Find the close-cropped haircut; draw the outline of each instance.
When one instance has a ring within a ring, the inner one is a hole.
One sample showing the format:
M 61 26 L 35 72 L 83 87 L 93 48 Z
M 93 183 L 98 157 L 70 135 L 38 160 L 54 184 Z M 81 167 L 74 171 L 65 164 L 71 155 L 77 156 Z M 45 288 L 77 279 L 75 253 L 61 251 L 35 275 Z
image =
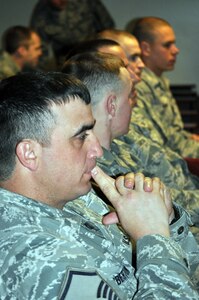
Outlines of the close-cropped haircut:
M 171 26 L 166 20 L 156 17 L 144 17 L 142 18 L 138 18 L 136 22 L 134 23 L 134 27 L 132 31 L 132 34 L 136 37 L 139 42 L 145 41 L 150 43 L 154 42 L 155 38 L 155 33 L 158 27 L 165 26 L 165 25 L 171 27 Z
M 34 31 L 31 29 L 27 27 L 17 25 L 19 26 L 14 26 L 7 29 L 4 33 L 2 37 L 2 48 L 6 51 L 11 54 L 15 53 L 17 49 L 21 46 L 28 47 L 30 44 L 31 36 Z
M 31 139 L 36 141 L 42 145 L 46 146 L 50 145 L 52 132 L 57 123 L 57 118 L 52 109 L 53 105 L 62 105 L 78 98 L 86 104 L 86 105 L 90 103 L 90 95 L 85 85 L 80 81 L 72 76 L 69 76 L 60 72 L 51 72 L 47 73 L 37 72 L 33 72 L 29 73 L 22 73 L 5 79 L 0 82 L 0 181 L 8 179 L 11 175 L 14 169 L 16 156 L 15 153 L 17 144 L 24 139 Z
M 67 60 L 76 55 L 81 53 L 90 52 L 95 52 L 99 51 L 100 48 L 104 47 L 117 46 L 121 46 L 117 42 L 110 39 L 105 39 L 101 38 L 103 39 L 98 39 L 88 40 L 80 42 L 68 52 L 65 58 L 65 60 Z
M 120 92 L 124 84 L 121 79 L 120 74 L 121 67 L 125 68 L 123 61 L 118 57 L 114 55 L 105 53 L 97 52 L 93 52 L 89 53 L 81 53 L 76 55 L 72 57 L 64 63 L 62 70 L 64 73 L 73 75 L 82 81 L 87 87 L 90 93 L 91 97 L 91 103 L 93 107 L 100 102 L 104 97 L 107 92 L 113 91 L 116 93 Z
M 97 33 L 96 36 L 97 39 L 109 39 L 114 41 L 118 43 L 118 40 L 120 45 L 120 39 L 124 37 L 134 38 L 134 36 L 129 32 L 124 30 L 116 29 L 106 29 L 102 31 Z

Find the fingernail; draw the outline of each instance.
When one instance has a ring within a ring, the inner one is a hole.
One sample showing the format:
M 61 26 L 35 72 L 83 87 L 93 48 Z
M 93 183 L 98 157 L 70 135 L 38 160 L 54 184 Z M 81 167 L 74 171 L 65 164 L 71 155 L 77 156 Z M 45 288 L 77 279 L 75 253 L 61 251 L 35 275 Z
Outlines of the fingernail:
M 94 168 L 91 170 L 91 174 L 95 176 L 96 174 L 97 176 L 97 172 L 98 173 L 96 168 Z
M 151 181 L 147 180 L 145 181 L 146 187 L 151 187 Z
M 145 181 L 144 186 L 145 191 L 149 191 L 148 192 L 152 191 L 152 186 L 150 181 Z
M 126 180 L 125 182 L 125 186 L 126 188 L 130 188 L 130 189 L 134 186 L 132 181 L 130 180 Z

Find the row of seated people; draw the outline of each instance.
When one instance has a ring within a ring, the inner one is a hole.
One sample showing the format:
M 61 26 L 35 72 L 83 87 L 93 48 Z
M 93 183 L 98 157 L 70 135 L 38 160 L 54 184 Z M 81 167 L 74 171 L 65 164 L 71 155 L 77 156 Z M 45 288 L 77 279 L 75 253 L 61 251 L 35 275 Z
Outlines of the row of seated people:
M 72 75 L 84 82 L 90 92 L 92 113 L 96 121 L 94 132 L 103 148 L 103 158 L 98 153 L 98 165 L 112 177 L 129 172 L 142 172 L 147 178 L 146 183 L 150 188 L 151 184 L 149 177 L 159 177 L 164 184 L 170 188 L 171 195 L 175 209 L 169 207 L 170 223 L 173 223 L 173 212 L 178 221 L 180 211 L 179 204 L 189 212 L 191 217 L 187 218 L 189 225 L 193 224 L 193 232 L 198 240 L 198 200 L 199 196 L 198 189 L 198 177 L 191 174 L 183 157 L 190 157 L 197 158 L 199 149 L 198 137 L 184 131 L 182 121 L 175 101 L 170 92 L 167 80 L 161 75 L 164 71 L 173 69 L 178 50 L 175 44 L 175 37 L 170 24 L 160 18 L 142 18 L 135 28 L 135 35 L 119 30 L 107 30 L 97 34 L 94 39 L 80 43 L 67 54 L 66 59 L 61 71 L 67 75 Z M 193 283 L 197 286 L 198 282 L 198 275 L 197 246 L 190 233 L 179 242 L 189 257 L 190 277 Z M 139 288 L 132 291 L 132 286 L 127 288 L 117 287 L 106 278 L 108 283 L 121 299 L 132 299 L 138 293 L 138 299 L 142 299 Z M 173 59 L 169 58 L 166 65 L 163 56 L 155 54 L 156 58 L 161 59 L 155 64 L 153 51 L 158 49 L 153 42 L 170 45 L 163 50 L 169 53 Z M 138 33 L 144 27 L 149 29 L 151 24 L 153 29 L 148 32 L 156 37 L 150 44 L 151 39 L 141 42 Z M 182 276 L 180 286 L 186 299 L 195 299 L 196 295 L 184 282 Z M 73 210 L 81 207 L 86 211 L 84 202 L 80 202 L 66 206 Z M 178 225 L 173 234 L 178 241 L 184 227 Z M 33 83 L 34 76 L 40 76 L 45 82 L 43 75 L 32 75 L 33 80 L 24 78 L 22 73 L 21 80 Z M 121 222 L 127 233 L 136 241 L 135 235 Z M 78 120 L 83 113 L 77 112 Z M 0 185 L 5 188 L 10 185 L 8 179 L 8 185 Z M 168 40 L 161 43 L 160 38 Z M 178 274 L 173 274 L 174 278 L 178 278 Z M 179 292 L 177 298 L 181 297 L 181 292 Z M 160 61 L 165 63 L 160 67 Z M 19 194 L 24 194 L 24 188 Z M 154 283 L 151 276 L 150 282 Z M 20 147 L 25 150 L 26 146 Z M 154 29 L 158 26 L 158 31 Z M 66 293 L 66 284 L 64 289 Z

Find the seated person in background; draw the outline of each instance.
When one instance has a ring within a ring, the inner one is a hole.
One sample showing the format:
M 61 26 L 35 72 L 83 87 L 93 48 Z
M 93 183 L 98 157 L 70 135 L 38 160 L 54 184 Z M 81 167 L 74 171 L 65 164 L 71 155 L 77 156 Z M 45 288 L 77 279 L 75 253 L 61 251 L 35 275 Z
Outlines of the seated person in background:
M 116 176 L 120 174 L 124 174 L 133 168 L 133 162 L 131 165 L 129 160 L 121 159 L 114 151 L 112 140 L 128 131 L 129 123 L 132 107 L 134 104 L 134 87 L 129 75 L 122 62 L 118 57 L 109 54 L 97 53 L 86 53 L 77 55 L 66 61 L 63 67 L 63 71 L 67 74 L 73 75 L 83 81 L 88 88 L 91 96 L 91 106 L 93 115 L 96 120 L 94 131 L 103 149 L 103 157 L 98 158 L 98 164 L 105 172 L 112 176 Z M 173 234 L 179 242 L 183 244 L 183 250 L 187 249 L 193 269 L 194 276 L 198 284 L 199 279 L 198 275 L 195 275 L 195 268 L 198 268 L 197 272 L 199 272 L 198 263 L 198 246 L 192 236 L 186 237 L 187 229 L 183 226 L 183 217 L 180 222 L 178 219 L 178 226 L 172 227 Z M 198 219 L 199 209 L 198 199 L 196 195 L 196 199 L 192 198 L 192 206 L 191 208 L 191 203 L 184 205 L 193 209 L 193 214 L 196 220 Z M 182 199 L 178 203 L 184 203 L 183 194 L 181 194 Z M 189 217 L 184 215 L 185 219 L 188 217 L 187 222 L 191 224 Z M 190 242 L 184 244 L 184 237 L 186 241 L 190 238 Z M 184 235 L 178 228 L 184 228 Z M 195 193 L 199 196 L 199 191 Z M 176 208 L 178 212 L 178 204 Z
M 101 1 L 102 0 L 89 1 L 91 0 L 82 0 L 81 2 L 72 0 L 38 0 L 33 10 L 30 22 L 30 26 L 36 30 L 41 37 L 44 50 L 41 62 L 41 66 L 46 70 L 58 68 L 62 65 L 65 55 L 70 48 L 80 41 L 93 34 L 107 28 L 114 28 L 114 22 L 111 16 Z
M 173 71 L 179 50 L 175 44 L 175 34 L 170 24 L 166 21 L 162 19 L 154 17 L 144 17 L 135 22 L 133 33 L 139 42 L 142 54 L 142 59 L 145 65 L 144 69 L 141 76 L 142 80 L 136 87 L 138 100 L 148 113 L 148 119 L 152 120 L 155 128 L 157 128 L 162 137 L 164 144 L 180 154 L 183 157 L 199 158 L 199 139 L 197 135 L 189 133 L 183 129 L 184 125 L 176 102 L 170 90 L 168 79 L 163 76 L 164 71 Z
M 198 207 L 199 199 L 199 179 L 190 173 L 184 160 L 176 153 L 171 150 L 167 151 L 155 143 L 152 143 L 149 138 L 145 138 L 144 134 L 136 131 L 132 130 L 132 122 L 130 125 L 130 144 L 128 134 L 124 136 L 127 141 L 115 139 L 111 145 L 111 150 L 115 153 L 116 157 L 128 165 L 128 169 L 126 171 L 130 169 L 134 172 L 142 172 L 147 176 L 151 177 L 158 176 L 165 184 L 171 188 L 172 199 L 179 203 L 191 212 L 194 224 L 199 227 L 199 221 L 198 217 L 199 211 Z M 116 55 L 120 56 L 119 46 L 117 45 L 117 51 L 115 51 L 115 45 L 111 46 L 114 41 L 104 40 L 92 40 L 90 41 L 80 43 L 78 48 L 73 49 L 68 57 L 72 57 L 72 54 L 83 53 L 87 51 L 95 51 L 112 53 Z M 118 175 L 118 170 L 106 165 L 108 157 L 105 161 L 105 170 L 111 175 Z M 99 94 L 99 90 L 96 89 L 89 92 L 96 97 L 95 93 Z M 64 66 L 63 71 L 69 72 L 70 68 Z M 137 107 L 134 107 L 131 119 L 132 118 Z M 194 229 L 194 234 L 198 234 L 198 229 Z M 76 76 L 80 76 L 80 74 L 75 73 Z M 77 55 L 77 60 L 81 59 Z M 106 47 L 102 46 L 105 42 Z M 140 116 L 141 120 L 144 117 Z M 72 61 L 76 59 L 73 57 Z M 129 70 L 130 65 L 129 63 L 128 68 Z M 67 60 L 65 64 L 67 65 Z M 125 60 L 125 65 L 127 64 Z M 199 241 L 199 236 L 197 238 Z
M 0 134 L 1 156 L 0 193 L 1 197 L 0 206 L 1 215 L 0 224 L 0 273 L 1 277 L 0 292 L 2 298 L 17 299 L 80 299 L 84 300 L 104 298 L 125 299 L 125 300 L 155 298 L 197 299 L 198 295 L 190 278 L 190 272 L 186 254 L 180 245 L 170 237 L 168 209 L 171 205 L 168 193 L 157 178 L 151 181 L 152 189 L 150 193 L 144 191 L 144 175 L 130 173 L 115 180 L 104 174 L 100 168 L 96 166 L 96 158 L 102 156 L 102 150 L 96 137 L 93 132 L 95 121 L 91 112 L 89 92 L 83 84 L 75 78 L 59 73 L 33 73 L 16 75 L 0 82 L 0 115 L 1 129 Z M 109 214 L 109 209 L 102 200 L 89 191 L 91 187 L 91 175 L 118 212 Z M 135 270 L 131 263 L 131 247 L 129 236 L 137 243 L 137 265 Z M 113 223 L 120 221 L 120 227 Z M 78 196 L 83 198 L 75 200 Z
M 136 38 L 130 33 L 126 31 L 117 29 L 107 29 L 97 33 L 95 37 L 98 39 L 103 39 L 112 40 L 116 42 L 121 46 L 125 53 L 130 65 L 132 69 L 139 78 L 139 82 L 141 79 L 141 73 L 145 65 L 144 64 L 141 57 L 141 50 L 139 46 L 139 44 Z
M 7 29 L 4 33 L 2 39 L 2 50 L 0 53 L 0 80 L 14 75 L 22 71 L 34 69 L 37 67 L 39 59 L 42 53 L 40 36 L 39 38 L 38 34 L 31 29 L 27 27 L 21 26 L 15 26 Z
M 122 140 L 134 147 L 136 137 L 135 132 L 146 137 L 149 137 L 148 144 L 154 145 L 156 142 L 156 148 L 160 144 L 161 150 L 164 146 L 164 149 L 169 157 L 169 161 L 178 158 L 179 161 L 182 162 L 182 166 L 186 165 L 183 160 L 187 162 L 189 170 L 195 175 L 199 176 L 199 159 L 195 158 L 186 158 L 178 157 L 174 151 L 169 146 L 165 145 L 165 140 L 162 136 L 160 130 L 155 126 L 153 121 L 148 113 L 147 108 L 138 97 L 137 102 L 137 106 L 134 110 L 134 112 L 131 119 L 130 130 L 127 136 L 123 137 L 122 136 Z M 122 30 L 116 29 L 108 29 L 98 33 L 96 36 L 99 39 L 109 39 L 115 41 L 119 43 L 123 49 L 129 61 L 131 68 L 141 80 L 141 74 L 144 67 L 144 64 L 141 58 L 141 50 L 139 44 L 137 40 L 133 35 L 128 32 Z M 150 157 L 149 161 L 154 161 Z M 149 152 L 147 148 L 147 157 Z M 178 109 L 176 107 L 176 112 Z M 152 142 L 151 144 L 150 139 Z M 157 166 L 157 160 L 156 163 Z
M 132 67 L 123 49 L 120 45 L 120 44 L 115 41 L 106 39 L 90 39 L 92 40 L 87 40 L 79 43 L 68 52 L 65 58 L 65 62 L 66 61 L 75 55 L 81 53 L 90 52 L 94 52 L 98 51 L 104 53 L 108 53 L 112 54 L 121 58 L 130 74 L 132 80 L 134 84 L 135 84 L 140 81 L 140 80 L 139 76 L 137 76 Z

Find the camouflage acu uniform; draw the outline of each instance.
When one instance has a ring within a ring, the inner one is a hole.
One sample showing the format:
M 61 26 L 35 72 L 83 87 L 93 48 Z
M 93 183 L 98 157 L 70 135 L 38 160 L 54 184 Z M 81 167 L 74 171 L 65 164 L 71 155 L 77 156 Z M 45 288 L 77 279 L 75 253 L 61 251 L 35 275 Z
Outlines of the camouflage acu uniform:
M 191 138 L 191 134 L 183 129 L 183 124 L 181 116 L 177 105 L 175 100 L 172 95 L 169 87 L 169 83 L 167 79 L 163 77 L 158 77 L 151 71 L 147 68 L 145 68 L 142 73 L 142 81 L 136 86 L 138 102 L 138 109 L 141 108 L 141 112 L 145 111 L 144 120 L 148 120 L 153 125 L 153 130 L 158 131 L 161 137 L 161 138 L 156 141 L 161 145 L 168 147 L 177 152 L 184 157 L 199 157 L 199 143 Z M 148 136 L 151 136 L 151 132 L 147 132 L 146 125 L 145 130 Z M 150 131 L 151 127 L 147 129 Z M 135 109 L 135 114 L 137 112 Z
M 12 58 L 7 52 L 3 51 L 1 51 L 0 54 L 0 80 L 1 80 L 8 77 L 15 75 L 20 71 L 19 67 L 17 66 L 15 62 Z
M 1 266 L 0 289 L 1 299 L 39 300 L 48 299 L 52 300 L 59 299 L 73 300 L 78 299 L 86 300 L 103 299 L 127 300 L 134 299 L 198 299 L 198 294 L 192 284 L 189 276 L 190 268 L 189 264 L 194 260 L 189 258 L 175 240 L 185 240 L 189 235 L 187 229 L 180 235 L 179 230 L 175 238 L 165 238 L 158 235 L 146 236 L 139 240 L 137 244 L 137 273 L 131 265 L 131 247 L 128 237 L 115 225 L 103 226 L 101 221 L 102 217 L 108 210 L 107 206 L 91 192 L 80 199 L 69 202 L 64 209 L 60 210 L 4 190 L 0 190 L 0 209 L 1 213 L 0 228 L 0 262 Z
M 33 12 L 31 19 L 31 26 L 38 32 L 42 39 L 44 47 L 43 58 L 50 56 L 51 48 L 56 57 L 65 56 L 68 50 L 78 42 L 86 38 L 95 33 L 105 29 L 114 27 L 114 22 L 103 4 L 98 0 L 93 1 L 89 0 L 83 0 L 79 1 L 75 0 L 68 0 L 65 10 L 59 11 L 57 10 L 45 1 L 39 0 Z
M 121 139 L 116 139 L 112 142 L 111 149 L 111 153 L 105 149 L 103 157 L 98 159 L 98 163 L 103 170 L 110 175 L 113 176 L 130 172 L 141 172 L 146 176 L 153 177 L 157 176 L 170 188 L 172 199 L 186 209 L 191 214 L 193 223 L 199 228 L 199 188 L 198 178 L 190 173 L 185 162 L 182 165 L 182 159 L 177 154 L 173 154 L 173 159 L 171 163 L 165 155 L 164 150 L 154 145 L 143 136 L 137 135 L 135 131 L 134 134 L 125 136 L 123 137 L 124 141 Z M 199 233 L 197 229 L 194 229 L 196 236 L 199 242 Z M 131 143 L 126 142 L 126 138 L 129 138 Z M 183 165 L 183 171 L 181 170 Z
M 146 152 L 141 149 L 142 145 L 145 145 L 146 140 L 141 138 L 142 143 L 138 145 L 136 140 L 136 146 L 134 156 L 132 156 L 132 153 L 128 147 L 128 144 L 124 143 L 120 140 L 113 140 L 111 147 L 111 152 L 103 148 L 103 156 L 98 159 L 98 165 L 109 175 L 114 177 L 120 174 L 125 174 L 131 171 L 134 172 L 141 172 L 151 177 L 160 175 L 155 175 L 159 170 L 159 165 L 158 163 L 157 170 L 153 167 L 153 171 L 150 171 L 150 167 L 145 169 L 146 165 L 149 165 L 147 161 L 151 162 L 150 151 Z M 196 283 L 198 290 L 199 288 L 199 267 L 198 246 L 195 245 L 195 239 L 196 238 L 199 242 L 199 204 L 199 191 L 193 190 L 183 190 L 178 187 L 178 189 L 174 188 L 170 188 L 172 199 L 174 199 L 174 207 L 175 207 L 182 212 L 181 208 L 175 202 L 180 203 L 184 207 L 191 213 L 192 222 L 189 217 L 188 224 L 191 226 L 191 230 L 194 234 L 195 238 L 189 233 L 189 238 L 186 237 L 185 239 L 180 241 L 178 238 L 180 232 L 188 232 L 188 228 L 184 231 L 185 228 L 183 224 L 184 224 L 185 220 L 181 217 L 175 224 L 170 226 L 171 232 L 174 237 L 176 241 L 180 242 L 183 248 L 191 259 L 192 263 L 193 270 L 197 269 L 193 274 L 194 280 Z M 177 172 L 172 172 L 172 167 L 170 167 L 168 161 L 161 158 L 161 154 L 158 160 L 162 161 L 163 166 L 165 166 L 165 176 L 170 184 L 174 181 L 178 176 Z M 184 183 L 191 186 L 193 183 L 186 182 L 186 178 L 187 177 L 183 178 Z M 157 154 L 156 149 L 154 149 L 154 155 Z M 192 226 L 193 222 L 197 227 Z M 148 156 L 144 155 L 144 153 L 148 153 Z M 155 163 L 153 158 L 154 167 Z M 172 184 L 175 186 L 175 183 Z

